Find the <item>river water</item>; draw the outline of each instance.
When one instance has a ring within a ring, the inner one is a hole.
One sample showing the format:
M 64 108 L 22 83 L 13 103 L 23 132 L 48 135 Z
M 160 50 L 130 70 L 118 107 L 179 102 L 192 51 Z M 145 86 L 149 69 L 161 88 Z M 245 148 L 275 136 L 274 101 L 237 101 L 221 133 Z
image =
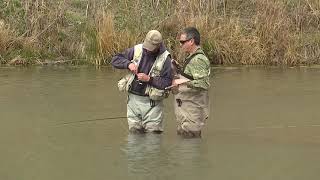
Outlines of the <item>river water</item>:
M 0 67 L 0 112 L 1 116 L 0 137 L 0 180 L 98 180 L 115 179 L 120 180 L 131 179 L 144 180 L 176 179 L 191 180 L 195 179 L 210 180 L 214 179 L 223 180 L 317 180 L 320 175 L 320 113 L 319 109 L 320 93 L 320 67 L 279 68 L 275 67 L 214 67 L 211 80 L 212 86 L 210 90 L 211 116 L 204 129 L 202 139 L 183 139 L 176 135 L 173 111 L 172 96 L 165 101 L 165 130 L 164 134 L 128 135 L 127 122 L 122 117 L 126 115 L 126 95 L 118 92 L 115 85 L 123 73 L 109 68 L 55 66 L 57 67 L 33 67 L 29 68 L 13 67 Z M 98 120 L 97 119 L 121 117 L 117 119 Z

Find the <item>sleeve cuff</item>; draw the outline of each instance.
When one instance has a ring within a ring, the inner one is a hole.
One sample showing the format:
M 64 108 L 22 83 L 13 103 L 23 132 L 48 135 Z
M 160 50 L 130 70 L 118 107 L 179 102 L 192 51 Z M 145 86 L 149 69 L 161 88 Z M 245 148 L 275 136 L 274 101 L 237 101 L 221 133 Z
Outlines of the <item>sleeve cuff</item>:
M 129 64 L 130 66 L 131 62 L 128 62 L 125 66 L 128 70 L 129 68 Z

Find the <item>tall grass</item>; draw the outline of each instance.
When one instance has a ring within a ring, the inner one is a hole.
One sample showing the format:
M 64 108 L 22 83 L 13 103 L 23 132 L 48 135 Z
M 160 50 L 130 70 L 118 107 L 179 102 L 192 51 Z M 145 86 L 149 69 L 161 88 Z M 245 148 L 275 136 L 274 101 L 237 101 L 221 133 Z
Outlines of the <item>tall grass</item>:
M 116 53 L 143 41 L 145 34 L 151 29 L 157 29 L 162 32 L 166 44 L 175 59 L 182 60 L 184 55 L 180 50 L 180 46 L 177 40 L 177 36 L 182 29 L 187 26 L 195 26 L 200 30 L 202 37 L 202 46 L 213 64 L 245 64 L 286 65 L 315 64 L 320 62 L 320 0 L 314 0 L 176 0 L 138 0 L 134 1 L 128 0 L 71 0 L 67 1 L 61 0 L 56 1 L 42 0 L 0 0 L 0 59 L 2 63 L 19 56 L 31 61 L 49 59 L 71 59 L 76 62 L 85 61 L 96 65 L 108 64 L 112 56 Z
M 10 32 L 9 28 L 5 25 L 3 21 L 0 21 L 0 55 L 4 53 L 5 53 L 6 50 L 8 50 L 10 39 L 13 36 L 10 33 Z M 4 59 L 4 57 L 0 56 L 1 61 L 5 60 Z
M 305 1 L 304 3 L 297 1 L 287 2 L 289 1 L 273 1 L 257 0 L 245 5 L 245 8 L 250 8 L 245 12 L 241 12 L 242 9 L 233 9 L 237 7 L 228 7 L 227 1 L 220 1 L 220 5 L 217 1 L 210 1 L 219 4 L 212 7 L 222 7 L 212 11 L 208 7 L 200 8 L 200 1 L 196 5 L 194 1 L 183 1 L 185 8 L 177 15 L 181 17 L 180 24 L 187 26 L 191 25 L 199 28 L 202 34 L 203 40 L 202 44 L 210 58 L 214 63 L 225 64 L 279 64 L 294 65 L 304 63 L 319 63 L 319 37 L 319 30 L 320 10 L 319 1 Z M 307 35 L 316 38 L 308 46 L 304 41 Z M 242 7 L 240 1 L 232 5 Z M 306 27 L 305 29 L 297 28 L 299 27 Z M 193 8 L 197 5 L 199 8 Z M 316 8 L 318 13 L 314 12 Z M 305 52 L 312 51 L 309 53 Z M 198 11 L 193 10 L 198 9 Z
M 98 19 L 97 24 L 98 29 L 97 41 L 99 44 L 99 57 L 96 63 L 97 64 L 102 65 L 101 60 L 105 57 L 110 57 L 114 55 L 116 53 L 122 50 L 126 47 L 129 47 L 137 41 L 135 34 L 133 34 L 127 29 L 117 31 L 115 28 L 114 21 L 114 16 L 110 13 L 106 13 L 102 10 L 101 18 Z

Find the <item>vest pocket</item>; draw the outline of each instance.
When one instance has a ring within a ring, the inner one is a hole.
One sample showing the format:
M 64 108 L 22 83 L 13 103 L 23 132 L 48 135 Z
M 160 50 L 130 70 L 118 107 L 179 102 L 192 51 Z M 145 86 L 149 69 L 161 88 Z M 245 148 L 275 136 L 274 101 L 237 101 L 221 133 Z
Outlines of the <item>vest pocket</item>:
M 128 81 L 130 81 L 130 78 L 132 78 L 132 74 L 128 74 L 122 78 L 118 81 L 118 87 L 119 91 L 128 91 L 129 85 L 129 83 L 132 83 Z
M 157 101 L 162 100 L 168 97 L 169 95 L 169 91 L 165 90 L 161 90 L 156 88 L 151 87 L 149 90 L 148 95 L 149 93 L 149 97 L 152 101 L 153 100 Z

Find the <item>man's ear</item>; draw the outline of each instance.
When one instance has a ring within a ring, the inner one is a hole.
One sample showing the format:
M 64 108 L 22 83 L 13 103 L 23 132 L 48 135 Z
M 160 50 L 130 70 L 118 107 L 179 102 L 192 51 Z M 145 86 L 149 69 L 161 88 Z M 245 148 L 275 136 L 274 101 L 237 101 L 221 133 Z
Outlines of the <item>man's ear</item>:
M 193 38 L 189 40 L 192 42 L 190 43 L 195 44 L 195 42 Z

